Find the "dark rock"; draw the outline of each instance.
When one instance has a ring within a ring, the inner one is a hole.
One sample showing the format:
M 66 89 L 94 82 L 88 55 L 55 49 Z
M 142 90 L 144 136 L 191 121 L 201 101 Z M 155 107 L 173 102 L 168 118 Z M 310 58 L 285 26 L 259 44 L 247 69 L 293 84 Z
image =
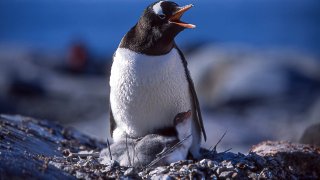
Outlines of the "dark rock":
M 308 127 L 304 132 L 300 140 L 300 143 L 307 144 L 315 145 L 320 146 L 320 123 L 316 124 L 315 124 Z
M 17 116 L 0 115 L 0 134 L 2 138 L 0 142 L 0 179 L 12 179 L 24 177 L 31 179 L 76 179 L 70 172 L 74 172 L 72 168 L 56 162 L 50 162 L 51 158 L 58 157 L 63 158 L 63 151 L 66 149 L 70 149 L 74 152 L 79 151 L 78 146 L 83 145 L 87 149 L 99 149 L 105 146 L 105 144 L 101 142 L 93 140 L 72 129 L 66 129 L 59 125 L 48 121 L 39 121 L 32 118 Z M 66 142 L 65 149 L 59 151 L 58 149 L 63 146 L 61 142 Z M 67 136 L 60 132 L 65 131 L 67 132 Z M 66 172 L 60 170 L 64 168 Z
M 232 176 L 234 172 L 232 171 L 225 171 L 219 174 L 219 178 L 225 178 L 223 179 L 228 178 Z
M 266 162 L 265 167 L 269 167 L 269 170 L 273 173 L 269 173 L 271 176 L 274 172 L 274 176 L 288 179 L 294 177 L 299 178 L 307 178 L 316 179 L 320 177 L 320 147 L 306 145 L 300 144 L 296 144 L 288 142 L 275 142 L 267 141 L 259 144 L 255 146 L 251 149 L 251 152 L 256 154 L 267 159 L 267 164 Z

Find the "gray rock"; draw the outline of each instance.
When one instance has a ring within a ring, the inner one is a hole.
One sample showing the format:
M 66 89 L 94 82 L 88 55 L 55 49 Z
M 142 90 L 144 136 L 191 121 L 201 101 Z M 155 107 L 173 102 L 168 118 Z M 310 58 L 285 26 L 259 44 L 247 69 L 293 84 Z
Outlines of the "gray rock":
M 204 159 L 200 161 L 199 164 L 201 167 L 207 167 L 208 165 L 208 161 L 210 160 L 206 159 Z
M 173 178 L 168 175 L 154 175 L 156 176 L 152 176 L 151 179 L 152 180 L 171 180 L 175 178 Z
M 151 176 L 156 175 L 164 174 L 168 172 L 169 172 L 169 168 L 164 166 L 159 166 L 161 167 L 156 167 L 154 170 L 150 171 L 149 175 Z
M 226 165 L 226 168 L 229 170 L 234 168 L 233 164 L 230 162 L 229 161 Z
M 210 168 L 217 167 L 218 165 L 219 164 L 215 162 L 210 160 L 209 162 L 208 160 L 207 166 Z
M 85 179 L 86 174 L 79 171 L 76 171 L 76 175 L 77 179 Z
M 224 166 L 220 167 L 218 167 L 216 171 L 218 173 L 216 174 L 221 174 L 223 172 L 229 170 Z
M 124 176 L 130 176 L 134 174 L 135 172 L 134 168 L 129 168 L 124 172 Z
M 320 146 L 320 123 L 312 125 L 305 129 L 305 130 L 300 140 L 300 143 L 307 144 L 315 145 Z
M 234 172 L 232 171 L 223 171 L 225 172 L 221 172 L 219 175 L 219 178 L 226 178 L 231 177 Z

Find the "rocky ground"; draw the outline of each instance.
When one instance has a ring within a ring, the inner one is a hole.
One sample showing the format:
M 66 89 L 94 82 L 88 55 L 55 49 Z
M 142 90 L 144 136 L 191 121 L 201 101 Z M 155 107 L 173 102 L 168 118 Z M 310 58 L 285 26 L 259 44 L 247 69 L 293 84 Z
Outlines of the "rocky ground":
M 284 142 L 276 142 L 266 141 L 252 147 L 248 154 L 236 153 L 227 151 L 218 153 L 215 148 L 208 150 L 202 149 L 203 159 L 199 160 L 187 160 L 178 162 L 165 166 L 148 168 L 144 167 L 121 167 L 115 160 L 105 165 L 100 164 L 98 160 L 99 151 L 107 146 L 107 144 L 90 138 L 73 129 L 69 129 L 48 121 L 38 120 L 31 118 L 20 116 L 15 116 L 1 115 L 0 120 L 0 179 L 10 179 L 14 178 L 19 179 L 25 178 L 30 179 L 97 179 L 120 178 L 148 179 L 161 178 L 169 179 L 182 178 L 190 179 L 195 178 L 228 179 L 226 178 L 241 179 L 258 179 L 262 178 L 271 179 L 320 179 L 320 148 L 314 146 Z

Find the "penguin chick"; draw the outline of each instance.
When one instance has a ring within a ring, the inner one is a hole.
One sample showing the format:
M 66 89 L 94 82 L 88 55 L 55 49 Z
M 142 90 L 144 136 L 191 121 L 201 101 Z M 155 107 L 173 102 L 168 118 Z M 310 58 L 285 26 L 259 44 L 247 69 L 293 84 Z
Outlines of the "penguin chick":
M 144 167 L 148 165 L 153 162 L 152 166 L 166 165 L 177 161 L 186 159 L 187 155 L 192 143 L 191 128 L 191 111 L 190 111 L 177 114 L 174 119 L 175 129 L 176 133 L 171 135 L 155 134 L 149 134 L 141 138 L 134 138 L 128 137 L 114 143 L 110 147 L 112 160 L 116 160 L 122 166 Z M 111 160 L 108 147 L 101 151 L 99 160 L 101 164 L 106 164 Z

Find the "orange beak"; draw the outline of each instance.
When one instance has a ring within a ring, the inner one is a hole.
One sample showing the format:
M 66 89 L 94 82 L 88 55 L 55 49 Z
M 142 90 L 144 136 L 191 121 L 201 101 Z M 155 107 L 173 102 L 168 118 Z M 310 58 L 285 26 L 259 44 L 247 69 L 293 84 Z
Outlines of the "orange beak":
M 180 21 L 180 19 L 185 12 L 189 10 L 189 9 L 193 7 L 193 5 L 191 4 L 189 5 L 188 5 L 181 7 L 169 18 L 169 22 L 172 23 L 176 24 L 185 28 L 195 28 L 196 26 L 192 24 L 187 23 Z

